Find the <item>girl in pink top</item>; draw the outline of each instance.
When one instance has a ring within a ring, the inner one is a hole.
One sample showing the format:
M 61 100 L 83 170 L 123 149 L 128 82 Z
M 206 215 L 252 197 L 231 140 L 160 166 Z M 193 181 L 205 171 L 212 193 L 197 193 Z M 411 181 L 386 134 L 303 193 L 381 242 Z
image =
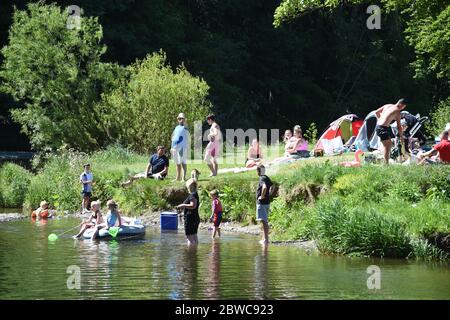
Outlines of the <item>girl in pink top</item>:
M 214 229 L 212 237 L 214 239 L 217 232 L 219 237 L 220 237 L 220 226 L 219 228 L 222 218 L 223 212 L 221 203 L 219 199 L 219 194 L 218 190 L 214 190 L 210 192 L 210 196 L 212 197 L 212 213 L 210 217 L 210 222 L 212 222 L 214 227 Z
M 287 147 L 286 152 L 290 155 L 301 155 L 306 152 L 308 151 L 308 143 L 303 137 L 301 127 L 297 124 L 294 128 L 294 136 L 291 138 L 289 146 Z

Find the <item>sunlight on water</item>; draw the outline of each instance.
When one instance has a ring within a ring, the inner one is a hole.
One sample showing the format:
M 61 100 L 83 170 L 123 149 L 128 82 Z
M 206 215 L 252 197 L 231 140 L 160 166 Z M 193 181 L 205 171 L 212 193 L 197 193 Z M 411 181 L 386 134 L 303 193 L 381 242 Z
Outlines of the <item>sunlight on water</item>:
M 448 263 L 421 263 L 414 261 L 400 260 L 353 258 L 331 256 L 309 255 L 299 248 L 271 245 L 265 249 L 257 243 L 257 237 L 227 233 L 219 240 L 211 241 L 209 232 L 200 233 L 200 245 L 196 248 L 187 248 L 182 232 L 160 233 L 159 229 L 148 228 L 145 238 L 107 241 L 73 240 L 70 236 L 76 232 L 63 234 L 54 242 L 48 242 L 47 238 L 50 233 L 62 233 L 80 222 L 74 219 L 51 220 L 46 223 L 33 223 L 28 220 L 0 223 L 0 299 L 228 299 L 450 299 L 450 267 Z M 378 265 L 381 271 L 380 289 L 368 290 L 367 281 L 370 276 L 366 268 L 371 265 Z M 79 288 L 68 289 L 68 280 L 74 273 L 67 273 L 69 266 L 74 266 L 80 270 Z

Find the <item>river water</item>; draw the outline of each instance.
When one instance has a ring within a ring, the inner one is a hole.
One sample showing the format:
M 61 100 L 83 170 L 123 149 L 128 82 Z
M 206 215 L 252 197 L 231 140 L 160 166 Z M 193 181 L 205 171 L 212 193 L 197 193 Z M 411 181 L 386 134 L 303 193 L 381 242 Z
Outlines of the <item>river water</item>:
M 197 248 L 187 248 L 183 233 L 162 233 L 156 228 L 148 228 L 144 238 L 106 241 L 75 240 L 71 238 L 75 230 L 62 235 L 54 243 L 47 240 L 49 233 L 61 233 L 80 223 L 75 219 L 52 219 L 45 223 L 38 223 L 27 220 L 0 223 L 0 299 L 234 299 L 450 299 L 450 264 L 384 259 L 355 258 L 310 254 L 296 247 L 275 245 L 261 246 L 255 236 L 225 233 L 220 240 L 211 241 L 209 232 L 199 232 L 200 243 Z M 377 274 L 367 274 L 367 268 L 373 264 L 380 268 L 380 282 L 376 280 Z

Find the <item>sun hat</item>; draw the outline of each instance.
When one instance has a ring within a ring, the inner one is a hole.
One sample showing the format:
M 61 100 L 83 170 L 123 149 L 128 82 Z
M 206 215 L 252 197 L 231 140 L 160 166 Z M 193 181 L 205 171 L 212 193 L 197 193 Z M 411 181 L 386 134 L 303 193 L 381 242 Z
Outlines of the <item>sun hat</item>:
M 183 118 L 181 119 L 186 119 L 185 114 L 183 113 L 179 113 L 178 117 L 176 118 L 178 119 Z

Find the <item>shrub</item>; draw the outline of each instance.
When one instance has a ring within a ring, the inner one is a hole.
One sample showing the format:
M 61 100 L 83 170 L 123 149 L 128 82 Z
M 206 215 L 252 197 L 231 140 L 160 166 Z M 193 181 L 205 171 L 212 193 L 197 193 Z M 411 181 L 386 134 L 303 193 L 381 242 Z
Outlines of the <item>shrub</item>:
M 165 54 L 161 51 L 148 56 L 143 60 L 135 63 L 127 68 L 128 76 L 121 80 L 117 88 L 109 94 L 103 96 L 103 101 L 96 108 L 101 120 L 110 136 L 115 138 L 119 143 L 129 146 L 138 152 L 148 152 L 155 149 L 157 145 L 166 145 L 170 139 L 172 131 L 176 124 L 176 118 L 179 112 L 184 112 L 191 124 L 196 120 L 203 120 L 209 111 L 210 105 L 206 98 L 209 88 L 205 81 L 193 76 L 182 66 L 178 67 L 175 73 L 167 63 Z
M 30 181 L 32 178 L 32 174 L 21 166 L 11 163 L 6 163 L 0 167 L 0 206 L 7 207 L 22 207 L 25 198 L 29 187 Z
M 430 123 L 426 126 L 429 132 L 435 136 L 439 136 L 439 135 L 445 128 L 447 123 L 450 123 L 450 97 L 445 100 L 439 103 L 431 114 L 431 119 Z
M 364 210 L 363 208 L 347 208 L 342 201 L 337 198 L 333 198 L 322 202 L 317 206 L 317 239 L 322 250 L 346 254 L 350 254 L 374 256 L 406 257 L 410 253 L 411 249 L 409 244 L 410 240 L 404 224 L 392 217 L 381 214 L 373 209 Z

